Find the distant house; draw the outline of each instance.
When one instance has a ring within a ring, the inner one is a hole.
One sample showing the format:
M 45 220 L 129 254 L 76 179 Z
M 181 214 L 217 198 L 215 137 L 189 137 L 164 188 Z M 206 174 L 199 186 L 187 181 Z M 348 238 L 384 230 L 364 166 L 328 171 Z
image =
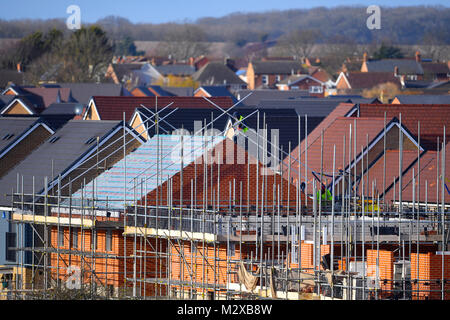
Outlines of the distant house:
M 218 62 L 210 62 L 192 75 L 193 80 L 199 82 L 200 85 L 212 86 L 217 85 L 225 85 L 233 90 L 244 89 L 247 87 L 247 84 L 239 77 L 228 67 L 222 63 Z
M 424 80 L 439 81 L 446 81 L 450 80 L 450 66 L 449 68 L 450 61 L 446 63 L 438 62 L 427 62 L 423 61 L 422 64 L 421 63 L 424 73 L 424 77 L 423 75 Z
M 195 72 L 196 71 L 194 66 L 187 64 L 169 64 L 165 65 L 162 65 L 153 67 L 162 75 L 160 76 L 166 77 L 170 75 L 180 77 L 185 77 L 192 76 Z
M 361 67 L 361 72 L 371 73 L 375 72 L 379 73 L 383 72 L 396 74 L 394 75 L 399 76 L 404 76 L 404 80 L 422 80 L 424 75 L 424 71 L 422 67 L 420 55 L 417 51 L 415 59 L 390 59 L 372 60 L 368 60 L 366 54 Z
M 247 70 L 247 80 L 248 88 L 252 90 L 259 88 L 276 88 L 276 84 L 280 82 L 289 76 L 294 75 L 303 74 L 307 74 L 307 71 L 303 68 L 301 63 L 297 61 L 254 61 L 249 63 Z
M 392 100 L 392 104 L 418 104 L 422 105 L 435 104 L 450 104 L 450 95 L 417 95 L 413 94 L 415 95 L 398 95 Z
M 107 70 L 105 77 L 106 79 L 110 79 L 116 84 L 129 84 L 135 86 L 144 86 L 149 85 L 156 81 L 163 76 L 155 67 L 148 63 L 132 63 L 130 64 L 110 64 Z
M 107 83 L 57 83 L 55 84 L 47 85 L 43 85 L 43 87 L 52 88 L 66 88 L 70 89 L 71 95 L 75 101 L 84 105 L 87 105 L 91 97 L 95 95 L 100 96 L 127 96 L 131 95 L 129 91 L 121 84 Z
M 291 75 L 283 80 L 276 84 L 276 86 L 280 90 L 284 91 L 289 90 L 307 90 L 311 95 L 316 96 L 323 96 L 324 92 L 325 84 L 315 78 L 308 75 Z
M 76 101 L 72 96 L 70 88 L 56 88 L 34 87 L 29 87 L 12 85 L 5 90 L 2 94 L 5 96 L 13 96 L 15 97 L 0 109 L 0 115 L 36 115 L 40 113 L 53 103 L 76 102 Z
M 18 71 L 5 69 L 1 69 L 0 72 L 0 89 L 3 89 L 7 87 L 12 83 L 14 83 L 18 85 L 23 85 L 24 83 L 24 73 Z
M 351 72 L 345 73 L 341 72 L 336 82 L 336 88 L 339 93 L 359 92 L 365 89 L 370 89 L 378 85 L 389 82 L 393 83 L 400 88 L 402 87 L 401 80 L 397 76 L 396 78 L 392 72 Z
M 231 97 L 234 101 L 238 102 L 237 101 L 234 95 L 229 91 L 227 86 L 202 86 L 194 92 L 194 96 L 197 97 Z

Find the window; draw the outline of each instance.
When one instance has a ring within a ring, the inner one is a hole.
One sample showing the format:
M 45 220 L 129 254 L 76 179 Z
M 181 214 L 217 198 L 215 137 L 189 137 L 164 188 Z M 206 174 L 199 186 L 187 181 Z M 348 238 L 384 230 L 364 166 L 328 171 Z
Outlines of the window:
M 107 230 L 106 233 L 106 251 L 112 251 L 112 232 L 111 230 Z
M 58 236 L 57 240 L 58 244 L 59 247 L 63 247 L 64 245 L 64 229 L 62 228 L 58 230 Z
M 407 78 L 409 80 L 416 81 L 417 79 L 417 75 L 408 75 Z
M 72 247 L 74 248 L 78 248 L 78 228 L 73 228 L 72 231 Z
M 267 85 L 268 85 L 269 81 L 268 75 L 263 75 L 262 78 L 262 84 Z
M 322 86 L 312 86 L 309 88 L 309 92 L 312 93 L 322 93 L 323 91 L 323 90 Z
M 281 81 L 281 75 L 277 75 L 276 77 L 276 81 L 279 82 Z
M 5 257 L 6 260 L 12 262 L 16 262 L 16 250 L 13 249 L 16 247 L 16 233 L 14 232 L 6 232 L 5 234 L 6 238 L 5 245 L 6 248 L 5 249 L 6 254 Z
M 235 255 L 235 242 L 230 242 L 228 248 L 228 256 L 230 256 L 230 257 Z

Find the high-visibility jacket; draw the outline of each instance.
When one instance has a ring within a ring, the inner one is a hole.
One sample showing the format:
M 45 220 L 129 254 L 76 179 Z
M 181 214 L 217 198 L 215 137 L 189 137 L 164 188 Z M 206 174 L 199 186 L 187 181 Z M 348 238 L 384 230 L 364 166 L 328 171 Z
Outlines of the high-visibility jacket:
M 327 188 L 323 194 L 321 191 L 318 191 L 317 194 L 317 199 L 322 198 L 320 199 L 324 202 L 325 201 L 332 201 L 332 195 L 331 193 Z

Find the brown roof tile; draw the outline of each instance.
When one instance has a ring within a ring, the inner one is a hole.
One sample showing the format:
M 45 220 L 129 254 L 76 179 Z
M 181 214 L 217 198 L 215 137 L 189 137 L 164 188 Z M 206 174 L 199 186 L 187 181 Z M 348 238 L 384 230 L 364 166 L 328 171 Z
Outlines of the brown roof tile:
M 203 98 L 197 97 L 117 97 L 94 96 L 93 99 L 101 120 L 122 120 L 124 111 L 126 115 L 126 121 L 130 120 L 136 108 L 142 107 L 142 105 L 150 108 L 154 108 L 156 104 L 161 108 L 173 103 L 169 108 L 208 108 L 217 109 L 212 104 Z M 208 99 L 224 109 L 231 107 L 233 104 L 231 97 L 217 97 Z

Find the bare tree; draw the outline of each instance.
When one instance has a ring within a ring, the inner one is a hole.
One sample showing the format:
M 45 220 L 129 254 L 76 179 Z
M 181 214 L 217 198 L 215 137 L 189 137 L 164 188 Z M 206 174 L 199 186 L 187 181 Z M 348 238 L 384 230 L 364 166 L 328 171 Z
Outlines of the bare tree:
M 320 35 L 319 31 L 314 30 L 295 30 L 290 33 L 282 37 L 279 43 L 280 46 L 285 49 L 288 54 L 299 60 L 303 60 L 310 55 L 314 46 L 318 42 Z
M 207 53 L 207 46 L 204 42 L 206 38 L 204 31 L 195 25 L 184 24 L 179 26 L 173 25 L 166 34 L 163 42 L 161 42 L 157 50 L 160 55 L 169 56 L 176 60 L 186 60 L 191 57 L 195 57 Z

